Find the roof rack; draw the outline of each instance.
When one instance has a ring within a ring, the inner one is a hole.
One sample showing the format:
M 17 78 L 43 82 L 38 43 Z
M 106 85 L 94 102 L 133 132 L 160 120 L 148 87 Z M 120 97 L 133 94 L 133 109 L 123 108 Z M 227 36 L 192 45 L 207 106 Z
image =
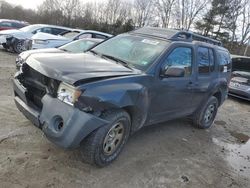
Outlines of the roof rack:
M 194 33 L 189 31 L 172 29 L 161 28 L 153 27 L 144 27 L 133 31 L 132 32 L 136 33 L 149 35 L 164 38 L 169 40 L 178 41 L 188 41 L 186 42 L 199 41 L 204 42 L 215 45 L 220 46 L 222 46 L 222 44 L 220 41 Z
M 176 34 L 171 37 L 170 40 L 180 40 L 191 41 L 189 42 L 194 41 L 199 41 L 209 43 L 215 45 L 222 46 L 222 45 L 221 41 L 220 41 L 207 37 L 197 34 L 194 33 L 189 31 L 177 31 Z

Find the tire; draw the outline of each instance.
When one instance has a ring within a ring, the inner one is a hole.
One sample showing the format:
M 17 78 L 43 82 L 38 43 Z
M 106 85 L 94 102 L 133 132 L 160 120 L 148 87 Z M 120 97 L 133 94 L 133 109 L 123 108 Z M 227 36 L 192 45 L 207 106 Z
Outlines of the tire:
M 24 46 L 23 41 L 19 40 L 16 40 L 13 45 L 13 50 L 14 52 L 19 54 L 24 51 L 25 51 L 24 48 L 23 44 Z
M 211 96 L 208 100 L 206 104 L 195 113 L 193 117 L 193 123 L 197 128 L 204 129 L 210 128 L 212 125 L 216 116 L 218 108 L 218 99 L 216 98 L 217 97 Z
M 4 44 L 3 42 L 2 47 L 6 50 L 8 50 L 8 48 L 5 42 Z
M 100 167 L 103 167 L 108 165 L 118 157 L 128 139 L 130 132 L 130 127 L 131 123 L 129 114 L 122 110 L 111 110 L 113 111 L 108 111 L 102 115 L 102 118 L 111 122 L 107 125 L 99 128 L 93 132 L 86 138 L 85 138 L 81 144 L 80 149 L 81 154 L 84 161 L 91 164 L 94 164 Z

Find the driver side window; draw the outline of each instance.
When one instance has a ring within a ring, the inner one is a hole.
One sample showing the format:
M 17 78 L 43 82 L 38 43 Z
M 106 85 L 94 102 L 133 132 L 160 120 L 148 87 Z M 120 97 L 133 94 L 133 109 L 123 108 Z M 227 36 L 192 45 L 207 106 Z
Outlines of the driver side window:
M 186 77 L 191 75 L 192 68 L 191 70 L 192 64 L 192 49 L 188 47 L 177 47 L 169 54 L 164 63 L 164 66 L 173 67 L 175 67 L 184 68 L 185 72 L 184 76 Z

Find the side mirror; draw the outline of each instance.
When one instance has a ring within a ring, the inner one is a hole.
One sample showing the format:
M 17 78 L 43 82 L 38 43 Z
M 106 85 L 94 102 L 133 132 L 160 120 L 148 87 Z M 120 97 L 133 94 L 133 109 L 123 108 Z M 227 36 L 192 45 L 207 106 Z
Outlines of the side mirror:
M 172 66 L 166 66 L 162 68 L 161 73 L 161 77 L 184 77 L 185 73 L 185 71 L 184 67 Z

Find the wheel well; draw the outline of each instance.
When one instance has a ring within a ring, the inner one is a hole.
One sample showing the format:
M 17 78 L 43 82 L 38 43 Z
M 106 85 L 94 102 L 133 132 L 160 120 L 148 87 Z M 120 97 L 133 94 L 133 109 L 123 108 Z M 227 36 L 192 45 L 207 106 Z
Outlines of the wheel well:
M 142 118 L 141 113 L 135 108 L 137 107 L 131 106 L 126 106 L 128 107 L 124 107 L 123 110 L 125 110 L 129 115 L 131 119 L 131 133 L 133 133 L 140 128 L 141 128 L 142 124 Z
M 217 98 L 219 105 L 221 104 L 221 99 L 222 95 L 221 97 L 221 92 L 219 91 L 214 94 L 212 95 Z

